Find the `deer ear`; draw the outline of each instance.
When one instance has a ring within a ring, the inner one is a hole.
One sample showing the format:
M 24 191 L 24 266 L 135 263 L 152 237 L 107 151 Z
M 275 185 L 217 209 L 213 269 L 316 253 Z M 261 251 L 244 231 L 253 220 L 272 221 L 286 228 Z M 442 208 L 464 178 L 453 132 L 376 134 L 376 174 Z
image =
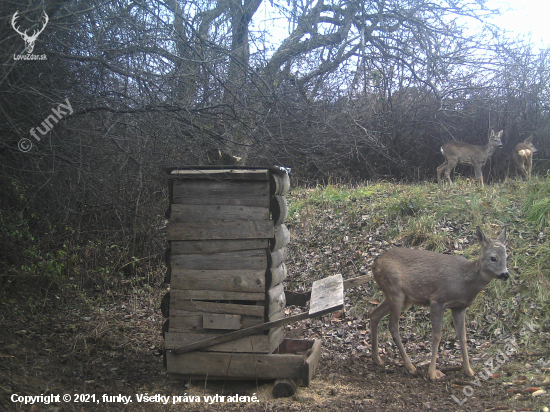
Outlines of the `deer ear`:
M 476 233 L 478 240 L 479 243 L 484 247 L 488 244 L 488 240 L 486 236 L 482 231 L 478 225 L 476 228 Z
M 497 239 L 499 241 L 505 245 L 507 244 L 507 230 L 506 226 L 505 226 Z

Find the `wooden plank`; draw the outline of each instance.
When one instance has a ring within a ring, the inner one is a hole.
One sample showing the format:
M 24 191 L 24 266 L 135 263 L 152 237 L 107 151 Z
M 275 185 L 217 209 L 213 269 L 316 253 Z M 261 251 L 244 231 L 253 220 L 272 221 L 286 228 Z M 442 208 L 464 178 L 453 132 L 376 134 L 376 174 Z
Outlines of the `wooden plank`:
M 186 353 L 191 351 L 195 351 L 207 347 L 229 341 L 246 336 L 259 333 L 264 330 L 271 329 L 301 320 L 309 318 L 309 314 L 306 312 L 302 312 L 302 313 L 271 322 L 267 322 L 260 325 L 254 326 L 214 337 L 182 347 L 176 348 L 171 351 L 177 354 Z M 316 316 L 321 316 L 319 312 Z
M 268 253 L 268 267 L 271 268 L 275 268 L 279 266 L 286 260 L 288 253 L 288 249 L 285 247 L 281 248 L 281 249 Z
M 172 308 L 170 312 L 170 331 L 190 332 L 201 333 L 208 333 L 214 329 L 218 329 L 213 327 L 204 328 L 204 318 L 209 316 L 218 317 L 228 316 L 228 326 L 220 329 L 239 330 L 244 328 L 262 324 L 264 321 L 264 316 L 256 317 L 240 315 L 216 314 L 201 312 L 191 312 L 178 310 Z M 236 322 L 235 318 L 239 318 L 239 323 Z M 229 322 L 235 322 L 230 324 Z
M 288 306 L 294 305 L 297 306 L 306 306 L 311 297 L 311 291 L 301 292 L 297 292 L 285 290 L 286 301 Z M 369 282 L 373 279 L 372 275 L 366 275 L 344 280 L 344 290 Z M 267 279 L 266 281 L 268 285 L 269 284 Z
M 286 197 L 277 195 L 272 196 L 271 205 L 272 220 L 273 220 L 275 226 L 281 225 L 287 221 L 289 211 L 287 202 Z
M 343 309 L 344 300 L 343 291 L 344 291 L 342 274 L 338 274 L 330 277 L 324 278 L 313 283 L 311 297 L 309 313 L 311 315 L 320 312 L 325 312 L 330 309 L 335 308 Z
M 270 241 L 270 250 L 273 251 L 280 249 L 285 246 L 290 242 L 290 233 L 288 229 L 284 223 L 274 228 L 275 232 L 274 237 Z
M 261 324 L 262 325 L 253 326 L 236 331 L 210 338 L 187 346 L 174 349 L 174 353 L 184 353 L 201 349 L 210 346 L 257 333 L 261 331 L 281 326 L 311 317 L 317 317 L 338 310 L 343 309 L 343 281 L 341 275 L 337 275 L 322 279 L 314 282 L 312 288 L 312 298 L 311 305 L 313 308 L 309 312 L 304 312 L 278 320 Z
M 270 289 L 274 287 L 283 282 L 283 281 L 287 276 L 287 269 L 285 263 L 281 263 L 280 265 L 274 268 L 269 268 L 266 272 L 266 289 Z
M 163 316 L 163 317 L 167 318 L 169 317 L 170 299 L 170 291 L 168 291 L 163 297 L 161 301 L 161 312 Z
M 202 317 L 203 325 L 203 329 L 214 329 L 233 330 L 237 330 L 242 328 L 241 320 L 241 315 L 215 314 L 204 314 Z
M 287 195 L 290 191 L 290 179 L 288 173 L 283 173 L 279 174 L 270 174 L 270 185 L 271 183 L 270 191 L 272 195 L 279 195 L 283 196 Z
M 164 215 L 166 219 L 169 219 L 171 212 L 171 207 L 173 203 L 173 183 L 172 181 L 168 181 L 168 207 L 166 211 L 165 210 L 165 215 Z
M 284 318 L 285 316 L 285 311 L 284 306 L 282 309 L 269 315 L 268 320 L 269 322 L 279 320 Z
M 243 250 L 260 249 L 264 249 L 268 247 L 269 239 L 242 239 L 238 240 L 232 239 L 226 240 L 211 240 L 189 241 L 170 241 L 171 253 L 175 255 L 184 254 L 198 254 L 223 253 Z
M 258 270 L 192 270 L 175 267 L 172 272 L 171 289 L 180 289 L 217 290 L 241 292 L 265 292 L 266 272 L 264 269 Z
M 173 271 L 177 269 L 210 270 L 265 270 L 268 266 L 268 251 L 265 249 L 256 249 L 250 250 L 223 253 L 205 254 L 177 255 L 172 255 L 170 265 Z
M 237 352 L 260 353 L 272 353 L 275 348 L 279 345 L 282 338 L 282 329 L 277 331 L 272 335 L 253 335 L 241 338 L 236 340 L 205 348 L 205 351 L 212 352 Z M 202 334 L 179 332 L 167 332 L 165 335 L 165 348 L 169 349 L 203 340 L 212 336 L 209 334 Z
M 212 220 L 223 221 L 254 220 L 269 220 L 270 216 L 270 212 L 268 207 L 256 207 L 228 205 L 194 205 L 172 204 L 170 218 L 174 222 L 181 222 L 204 221 Z
M 171 290 L 172 293 L 177 291 L 179 299 L 196 300 L 209 300 L 213 301 L 224 300 L 232 300 L 255 301 L 263 300 L 265 297 L 265 293 L 241 292 L 222 291 L 204 290 Z
M 344 281 L 344 289 L 348 289 L 368 282 L 372 280 L 374 276 L 370 275 L 365 275 L 361 276 L 345 280 Z
M 285 296 L 283 284 L 280 284 L 269 290 L 267 294 L 268 296 L 268 317 L 272 314 L 280 311 L 284 309 L 286 305 L 286 301 Z
M 191 170 L 185 170 L 179 169 L 170 171 L 170 178 L 175 179 L 200 179 L 223 180 L 269 180 L 270 176 L 268 169 L 252 170 L 230 169 L 223 169 L 219 170 L 213 169 L 207 169 L 201 170 L 197 169 Z
M 320 339 L 316 339 L 310 351 L 308 351 L 309 355 L 306 359 L 304 367 L 304 374 L 302 378 L 302 385 L 308 386 L 312 379 L 313 379 L 318 366 L 321 355 L 321 350 L 322 342 Z
M 269 335 L 268 333 L 270 344 L 270 349 L 271 349 L 269 353 L 273 353 L 280 345 L 283 342 L 284 338 L 284 328 L 282 327 L 278 327 L 269 330 Z
M 198 311 L 213 313 L 219 313 L 236 314 L 254 316 L 264 316 L 265 312 L 265 308 L 263 305 L 251 304 L 237 304 L 216 302 L 200 301 L 194 301 L 183 299 L 179 290 L 170 290 L 170 310 L 177 309 L 177 310 Z
M 167 351 L 167 372 L 174 374 L 184 374 L 196 376 L 214 376 L 227 378 L 274 379 L 284 377 L 292 379 L 302 379 L 303 375 L 304 356 L 287 354 L 280 355 L 258 354 L 251 356 L 249 354 L 235 353 L 199 352 L 184 354 L 176 354 L 172 351 Z
M 163 323 L 161 330 L 161 333 L 164 339 L 166 333 L 169 331 L 169 319 L 166 319 Z
M 269 181 L 239 181 L 239 182 L 207 180 L 178 180 L 173 182 L 173 204 L 201 205 L 232 205 L 256 207 L 270 207 L 270 194 Z
M 178 223 L 168 222 L 166 236 L 167 240 L 189 240 L 244 239 L 269 239 L 274 237 L 274 228 L 273 221 L 269 220 L 247 221 L 232 221 L 231 222 L 219 221 L 190 222 Z

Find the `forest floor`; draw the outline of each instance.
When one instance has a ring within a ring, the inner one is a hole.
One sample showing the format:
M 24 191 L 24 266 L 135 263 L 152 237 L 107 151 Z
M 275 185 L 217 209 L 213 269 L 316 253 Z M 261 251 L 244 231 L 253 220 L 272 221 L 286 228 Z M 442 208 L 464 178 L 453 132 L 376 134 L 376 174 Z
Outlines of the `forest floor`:
M 170 379 L 163 365 L 160 302 L 166 290 L 161 284 L 65 291 L 58 297 L 54 293 L 33 302 L 3 293 L 0 302 L 0 410 L 49 411 L 230 411 L 234 410 L 361 411 L 547 411 L 550 406 L 550 335 L 544 289 L 530 294 L 532 273 L 523 266 L 525 256 L 537 257 L 539 276 L 548 276 L 546 256 L 539 255 L 539 249 L 547 245 L 546 237 L 523 220 L 523 213 L 510 201 L 510 249 L 522 250 L 521 256 L 511 254 L 509 264 L 512 279 L 506 284 L 496 284 L 480 295 L 467 316 L 468 343 L 475 379 L 460 372 L 461 357 L 449 319 L 445 320 L 444 335 L 439 350 L 438 366 L 447 376 L 436 383 L 426 378 L 431 349 L 431 336 L 428 310 L 412 308 L 401 316 L 401 335 L 407 351 L 419 371 L 415 377 L 405 373 L 400 356 L 387 330 L 387 321 L 381 322 L 380 345 L 385 367 L 375 365 L 370 357 L 370 336 L 368 314 L 382 298 L 374 281 L 345 291 L 345 311 L 285 326 L 285 337 L 323 340 L 322 354 L 315 377 L 308 387 L 300 387 L 294 397 L 273 399 L 273 381 L 182 381 Z M 314 280 L 339 272 L 347 279 L 369 273 L 374 258 L 393 245 L 408 245 L 473 256 L 478 248 L 470 228 L 480 220 L 490 227 L 506 218 L 493 219 L 492 207 L 499 208 L 489 192 L 462 199 L 468 206 L 480 208 L 468 220 L 448 212 L 445 218 L 436 215 L 428 234 L 412 233 L 408 226 L 429 214 L 423 203 L 434 189 L 402 189 L 398 206 L 389 188 L 325 189 L 296 191 L 290 196 L 291 214 L 288 224 L 293 236 L 288 261 L 287 290 L 308 290 Z M 304 308 L 288 307 L 288 314 L 298 313 Z M 492 236 L 501 230 L 495 226 Z M 443 205 L 445 199 L 435 199 Z

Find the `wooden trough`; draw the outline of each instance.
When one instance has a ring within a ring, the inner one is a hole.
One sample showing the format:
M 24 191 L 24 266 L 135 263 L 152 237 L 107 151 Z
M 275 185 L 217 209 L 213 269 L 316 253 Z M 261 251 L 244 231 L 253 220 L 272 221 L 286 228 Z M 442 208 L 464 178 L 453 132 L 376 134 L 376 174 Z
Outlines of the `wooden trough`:
M 285 196 L 290 191 L 290 179 L 284 168 L 217 168 L 211 166 L 168 169 L 169 199 L 167 238 L 169 245 L 166 255 L 167 272 L 165 283 L 170 284 L 170 291 L 163 299 L 161 307 L 166 320 L 163 326 L 165 341 L 165 363 L 170 377 L 201 379 L 268 379 L 291 378 L 306 386 L 312 378 L 320 357 L 321 341 L 283 339 L 283 325 L 343 308 L 343 286 L 341 276 L 326 278 L 313 284 L 310 311 L 285 319 L 286 296 L 282 283 L 287 273 L 285 262 L 290 234 L 284 223 L 288 215 L 288 208 Z

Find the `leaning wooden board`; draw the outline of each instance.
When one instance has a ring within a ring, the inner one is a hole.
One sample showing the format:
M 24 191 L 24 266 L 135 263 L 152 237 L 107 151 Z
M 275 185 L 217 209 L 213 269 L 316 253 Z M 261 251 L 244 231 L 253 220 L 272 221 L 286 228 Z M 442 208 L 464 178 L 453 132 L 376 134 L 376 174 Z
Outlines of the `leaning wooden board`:
M 281 319 L 249 327 L 229 333 L 217 336 L 194 343 L 183 346 L 172 348 L 167 348 L 169 353 L 178 354 L 182 354 L 194 351 L 254 334 L 254 333 L 278 327 L 304 319 L 321 316 L 328 313 L 343 309 L 343 280 L 341 275 L 339 274 L 316 281 L 313 285 L 311 294 L 312 298 L 309 312 L 305 312 Z

